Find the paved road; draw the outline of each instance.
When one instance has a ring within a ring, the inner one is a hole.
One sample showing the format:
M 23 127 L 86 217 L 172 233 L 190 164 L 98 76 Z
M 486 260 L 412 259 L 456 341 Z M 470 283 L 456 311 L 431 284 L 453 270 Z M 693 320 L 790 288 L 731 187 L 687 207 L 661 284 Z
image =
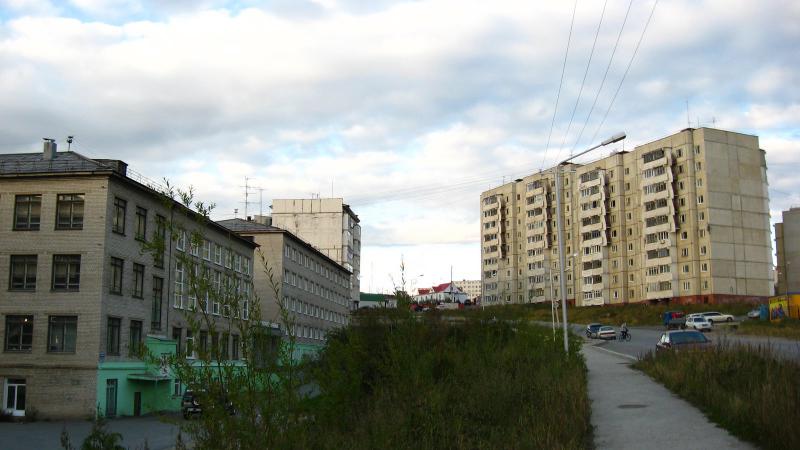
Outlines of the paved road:
M 91 423 L 87 421 L 60 421 L 46 422 L 42 421 L 33 423 L 0 423 L 0 450 L 22 450 L 35 449 L 40 450 L 61 449 L 60 442 L 60 436 L 62 429 L 66 429 L 75 448 L 79 448 L 85 437 L 90 433 Z M 178 417 L 168 416 L 173 423 L 154 417 L 125 418 L 110 420 L 108 428 L 112 431 L 121 433 L 123 437 L 122 446 L 132 450 L 143 449 L 147 440 L 148 448 L 152 450 L 166 450 L 174 447 L 178 431 L 177 421 L 182 420 Z

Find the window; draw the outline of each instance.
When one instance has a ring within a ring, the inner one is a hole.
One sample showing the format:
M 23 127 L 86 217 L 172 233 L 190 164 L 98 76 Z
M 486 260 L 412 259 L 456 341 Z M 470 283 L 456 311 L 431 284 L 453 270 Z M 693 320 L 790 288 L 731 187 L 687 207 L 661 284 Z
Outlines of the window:
M 81 255 L 53 255 L 53 274 L 52 289 L 62 291 L 75 291 L 79 290 L 80 278 L 80 267 Z
M 708 263 L 702 263 L 701 266 L 701 272 L 708 272 Z
M 682 268 L 683 273 L 689 273 L 690 271 L 689 265 L 688 264 L 684 264 Z
M 109 317 L 107 324 L 107 334 L 106 351 L 108 355 L 119 355 L 120 348 L 120 329 L 121 319 L 117 318 L 113 318 Z
M 119 198 L 115 196 L 114 205 L 114 211 L 113 216 L 112 231 L 124 235 L 125 231 L 125 223 L 126 209 L 127 201 Z
M 689 251 L 688 253 L 688 248 L 683 248 L 681 251 L 682 257 L 688 257 Z
M 110 292 L 113 294 L 117 294 L 121 295 L 122 293 L 123 272 L 124 262 L 123 260 L 119 258 L 111 257 L 111 285 Z
M 143 298 L 145 269 L 144 265 L 133 263 L 133 272 L 134 276 L 133 285 L 133 291 L 132 296 L 136 298 Z
M 136 207 L 136 222 L 135 239 L 142 241 L 146 240 L 147 232 L 147 209 L 140 207 Z
M 184 299 L 183 295 L 185 279 L 185 274 L 184 265 L 180 262 L 176 262 L 175 277 L 174 304 L 173 302 L 174 309 L 175 308 L 181 309 L 184 308 Z
M 37 259 L 37 255 L 11 255 L 10 261 L 9 290 L 35 290 L 36 281 Z
M 15 213 L 14 230 L 39 230 L 40 226 L 41 200 L 41 194 L 35 194 L 33 195 L 17 195 L 15 198 Z
M 186 358 L 196 358 L 194 344 L 194 340 L 191 329 L 187 329 L 186 334 Z
M 154 238 L 159 248 L 154 254 L 154 266 L 160 268 L 164 268 L 164 260 L 166 240 L 166 218 L 160 215 L 156 215 L 156 230 Z
M 697 178 L 696 181 L 696 186 L 698 187 L 702 187 L 703 185 L 703 180 L 701 178 Z
M 705 246 L 701 246 L 700 249 L 700 255 L 706 255 L 707 253 L 707 247 Z
M 685 281 L 684 283 L 683 281 L 683 289 L 687 291 L 690 290 L 691 287 L 691 283 L 689 281 Z
M 134 356 L 138 356 L 142 354 L 142 336 L 143 326 L 141 321 L 135 320 L 130 320 L 129 347 L 129 355 Z
M 219 244 L 214 244 L 214 263 L 218 265 L 222 265 L 222 248 Z
M 48 352 L 54 353 L 57 352 L 75 352 L 76 347 L 77 325 L 77 316 L 49 316 L 48 343 Z
M 239 358 L 240 339 L 238 335 L 234 334 L 232 335 L 231 352 L 231 359 L 234 360 L 238 360 Z
M 200 343 L 199 341 L 200 350 L 201 354 L 204 354 L 208 352 L 208 332 L 203 330 L 200 333 L 199 337 Z
M 250 275 L 251 271 L 250 267 L 251 261 L 251 259 L 247 257 L 243 257 L 243 261 L 242 263 L 243 265 L 242 270 L 245 275 Z
M 219 344 L 220 360 L 229 360 L 229 333 L 222 333 L 222 336 Z
M 173 328 L 172 335 L 172 339 L 175 340 L 177 345 L 176 350 L 176 352 L 179 356 L 182 352 L 182 328 L 174 327 Z
M 30 351 L 32 348 L 33 326 L 33 315 L 7 315 L 5 323 L 5 351 Z
M 203 247 L 202 258 L 207 261 L 211 261 L 212 246 L 212 242 L 208 240 L 204 240 L 203 243 Z
M 82 229 L 84 212 L 84 194 L 57 194 L 56 229 Z
M 151 329 L 156 330 L 161 330 L 161 313 L 163 298 L 163 278 L 154 276 L 152 284 L 152 299 L 151 322 Z
M 681 233 L 681 239 L 684 240 L 688 239 L 688 232 L 684 231 L 682 232 Z
M 185 251 L 186 241 L 186 231 L 182 229 L 181 229 L 177 231 L 176 242 L 176 250 L 181 251 Z

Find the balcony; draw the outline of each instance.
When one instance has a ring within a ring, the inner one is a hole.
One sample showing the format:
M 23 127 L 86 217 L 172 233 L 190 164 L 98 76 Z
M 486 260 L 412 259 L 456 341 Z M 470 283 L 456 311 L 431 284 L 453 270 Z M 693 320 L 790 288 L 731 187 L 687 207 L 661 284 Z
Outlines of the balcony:
M 670 166 L 672 162 L 672 156 L 670 148 L 667 147 L 646 153 L 642 155 L 642 162 L 641 169 L 642 171 L 659 166 L 665 165 Z

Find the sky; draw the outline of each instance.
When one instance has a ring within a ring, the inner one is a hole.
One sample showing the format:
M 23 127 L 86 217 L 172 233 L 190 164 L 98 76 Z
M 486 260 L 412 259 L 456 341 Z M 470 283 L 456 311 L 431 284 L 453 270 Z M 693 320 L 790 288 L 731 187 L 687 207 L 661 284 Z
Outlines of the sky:
M 767 157 L 772 220 L 780 220 L 780 211 L 800 203 L 800 152 L 800 1 L 654 0 L 503 1 L 207 0 L 0 0 L 0 153 L 41 151 L 41 137 L 55 138 L 63 151 L 68 135 L 76 136 L 71 148 L 89 157 L 122 159 L 143 176 L 196 190 L 199 199 L 217 204 L 213 218 L 244 217 L 245 183 L 252 187 L 248 214 L 267 211 L 272 198 L 342 197 L 360 217 L 362 226 L 361 291 L 389 291 L 399 283 L 402 259 L 408 290 L 445 281 L 480 278 L 479 193 L 518 177 L 549 167 L 570 152 L 583 150 L 622 130 L 628 139 L 587 156 L 592 159 L 669 135 L 689 126 L 710 126 L 759 136 Z

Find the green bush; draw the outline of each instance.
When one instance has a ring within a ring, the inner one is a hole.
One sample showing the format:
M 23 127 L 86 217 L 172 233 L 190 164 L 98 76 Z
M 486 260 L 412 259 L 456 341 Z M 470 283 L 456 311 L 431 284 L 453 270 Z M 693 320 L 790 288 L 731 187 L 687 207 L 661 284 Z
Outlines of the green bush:
M 796 362 L 778 358 L 766 347 L 750 347 L 719 345 L 710 351 L 686 352 L 669 352 L 656 356 L 651 353 L 634 366 L 662 383 L 668 388 L 706 413 L 710 419 L 728 430 L 735 435 L 769 449 L 800 449 L 800 437 L 793 428 L 800 422 L 800 365 Z
M 514 324 L 497 320 L 443 320 L 436 313 L 422 317 L 399 313 L 361 314 L 356 324 L 333 335 L 312 372 L 323 393 L 308 405 L 309 413 L 301 448 L 585 448 L 590 440 L 589 404 L 586 385 L 586 370 L 576 339 L 568 357 L 564 356 L 562 340 L 554 338 L 550 329 L 524 324 Z

